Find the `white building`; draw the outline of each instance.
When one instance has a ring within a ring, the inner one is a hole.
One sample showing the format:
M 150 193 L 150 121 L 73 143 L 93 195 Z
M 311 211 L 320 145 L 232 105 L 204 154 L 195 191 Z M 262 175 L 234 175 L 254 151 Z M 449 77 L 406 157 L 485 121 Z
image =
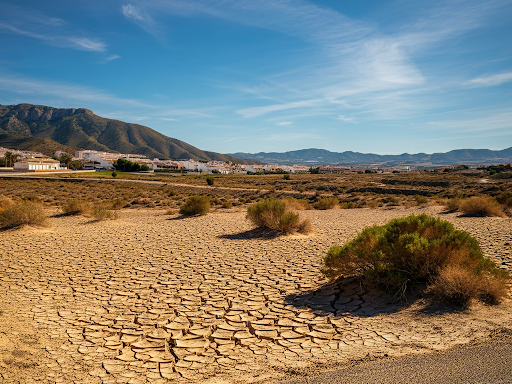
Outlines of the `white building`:
M 37 158 L 31 158 L 29 159 L 22 159 L 15 162 L 13 169 L 14 171 L 23 172 L 34 172 L 55 171 L 66 170 L 68 167 L 60 167 L 60 161 L 51 159 Z

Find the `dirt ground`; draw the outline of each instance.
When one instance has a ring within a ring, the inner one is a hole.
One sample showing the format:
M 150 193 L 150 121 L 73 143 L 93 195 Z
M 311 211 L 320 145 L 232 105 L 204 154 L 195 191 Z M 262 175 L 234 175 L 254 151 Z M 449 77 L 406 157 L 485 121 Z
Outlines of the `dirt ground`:
M 439 206 L 315 211 L 300 211 L 301 215 L 310 219 L 315 229 L 313 235 L 267 238 L 252 229 L 243 211 L 217 211 L 206 216 L 185 218 L 165 215 L 163 210 L 121 210 L 119 220 L 94 222 L 84 217 L 52 217 L 48 228 L 27 227 L 0 232 L 0 382 L 5 383 L 133 383 L 195 382 L 211 383 L 268 382 L 352 364 L 357 361 L 446 349 L 512 331 L 512 300 L 510 296 L 500 305 L 491 307 L 476 303 L 468 310 L 433 304 L 428 297 L 421 297 L 402 305 L 375 289 L 368 289 L 351 280 L 331 284 L 319 272 L 323 256 L 332 245 L 340 245 L 351 239 L 366 226 L 383 224 L 392 218 L 423 212 L 446 219 L 477 238 L 485 254 L 498 264 L 512 271 L 512 218 L 472 218 L 442 213 Z

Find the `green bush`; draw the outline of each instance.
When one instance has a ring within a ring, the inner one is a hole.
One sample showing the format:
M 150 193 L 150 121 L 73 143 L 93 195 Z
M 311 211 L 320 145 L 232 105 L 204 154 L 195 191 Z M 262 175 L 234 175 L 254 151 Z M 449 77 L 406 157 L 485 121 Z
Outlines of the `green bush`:
M 440 272 L 449 267 L 462 268 L 475 278 L 481 280 L 490 279 L 498 283 L 508 276 L 507 272 L 499 268 L 489 259 L 484 257 L 476 240 L 465 232 L 457 230 L 449 222 L 422 214 L 392 220 L 387 225 L 366 228 L 353 240 L 341 247 L 332 247 L 324 258 L 324 267 L 321 271 L 327 276 L 333 278 L 341 276 L 363 275 L 368 283 L 385 287 L 390 290 L 402 290 L 408 282 L 433 282 Z
M 207 184 L 209 185 L 213 185 L 215 180 L 216 179 L 212 176 L 207 176 L 206 179 Z
M 88 215 L 91 213 L 92 209 L 91 205 L 86 201 L 77 199 L 71 199 L 66 202 L 62 207 L 63 212 L 68 215 Z
M 210 208 L 210 199 L 206 196 L 202 196 L 196 195 L 188 198 L 185 202 L 180 208 L 179 213 L 185 215 L 205 215 L 209 212 Z
M 111 173 L 112 177 L 115 177 L 113 178 L 117 177 L 118 173 L 115 171 L 114 171 Z
M 285 233 L 291 233 L 295 232 L 304 233 L 311 233 L 312 227 L 308 220 L 305 220 L 301 222 L 298 214 L 289 210 L 285 202 L 281 200 L 273 199 L 264 199 L 255 204 L 248 207 L 246 218 L 250 220 L 256 227 L 269 229 Z
M 0 228 L 11 228 L 21 226 L 25 224 L 43 226 L 47 224 L 47 217 L 44 213 L 40 204 L 36 204 L 29 202 L 20 201 L 12 205 L 0 212 Z
M 284 180 L 290 180 L 291 178 L 290 174 L 284 174 L 283 177 Z
M 326 197 L 322 198 L 317 202 L 313 204 L 314 208 L 320 210 L 324 210 L 333 209 L 337 207 L 339 203 L 338 199 L 334 197 Z

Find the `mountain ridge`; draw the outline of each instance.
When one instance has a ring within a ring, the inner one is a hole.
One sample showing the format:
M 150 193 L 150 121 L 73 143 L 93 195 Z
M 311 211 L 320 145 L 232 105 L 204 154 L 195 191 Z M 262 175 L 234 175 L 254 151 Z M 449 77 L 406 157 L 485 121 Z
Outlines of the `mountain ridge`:
M 14 143 L 26 150 L 38 151 L 38 147 L 44 143 L 46 154 L 51 155 L 49 148 L 64 146 L 70 149 L 88 149 L 108 152 L 142 154 L 150 158 L 173 159 L 192 159 L 206 161 L 215 160 L 219 161 L 249 163 L 246 160 L 210 151 L 203 151 L 183 141 L 166 136 L 146 126 L 106 118 L 95 115 L 92 111 L 84 108 L 56 108 L 45 106 L 29 104 L 20 104 L 16 105 L 0 105 L 0 146 L 6 146 L 10 143 Z
M 405 153 L 398 155 L 382 155 L 349 151 L 341 152 L 333 152 L 323 149 L 312 148 L 285 152 L 272 152 L 246 153 L 242 152 L 230 153 L 229 155 L 247 159 L 252 159 L 268 163 L 274 163 L 287 164 L 291 163 L 298 164 L 342 164 L 347 165 L 354 164 L 383 163 L 391 165 L 394 164 L 415 164 L 428 163 L 441 165 L 495 163 L 512 162 L 512 147 L 506 149 L 497 151 L 486 149 L 458 149 L 442 153 L 438 153 L 428 154 L 424 153 L 412 154 Z

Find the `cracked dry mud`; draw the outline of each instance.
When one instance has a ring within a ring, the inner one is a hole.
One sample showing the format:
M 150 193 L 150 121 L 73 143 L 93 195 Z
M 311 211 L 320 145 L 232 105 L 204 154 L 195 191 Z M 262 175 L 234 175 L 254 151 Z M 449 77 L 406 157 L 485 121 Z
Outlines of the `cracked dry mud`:
M 312 221 L 316 233 L 309 236 L 287 236 L 269 239 L 255 236 L 243 212 L 226 212 L 181 219 L 154 210 L 122 211 L 119 220 L 93 223 L 82 217 L 53 217 L 49 229 L 26 228 L 0 232 L 0 378 L 3 383 L 87 383 L 244 382 L 273 381 L 294 373 L 345 364 L 358 359 L 399 355 L 444 349 L 486 337 L 499 330 L 512 329 L 511 298 L 495 308 L 476 304 L 468 311 L 455 311 L 428 305 L 428 301 L 420 299 L 406 306 L 390 304 L 390 298 L 376 290 L 368 289 L 353 281 L 329 285 L 318 270 L 328 247 L 348 241 L 366 226 L 382 224 L 395 217 L 424 212 L 450 220 L 458 228 L 468 231 L 479 240 L 485 254 L 512 271 L 512 220 L 500 218 L 466 218 L 442 214 L 439 207 L 422 208 L 368 209 L 300 212 Z

